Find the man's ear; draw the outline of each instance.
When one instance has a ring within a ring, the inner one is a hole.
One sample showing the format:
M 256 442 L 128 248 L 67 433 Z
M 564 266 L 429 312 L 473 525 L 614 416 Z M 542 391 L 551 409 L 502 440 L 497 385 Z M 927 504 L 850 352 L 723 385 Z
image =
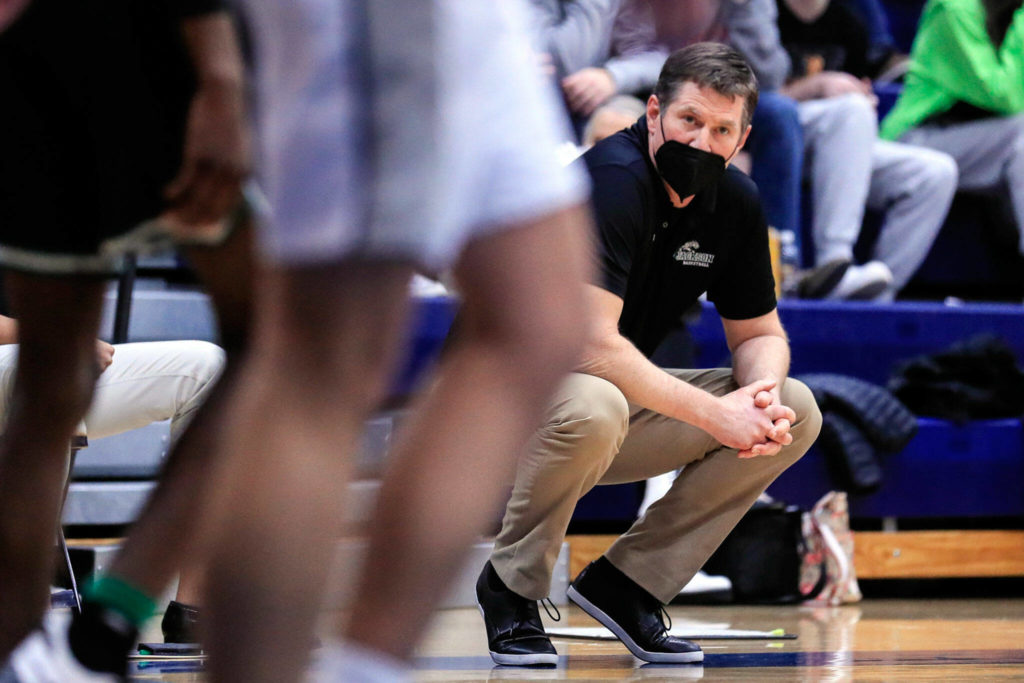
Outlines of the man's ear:
M 653 94 L 649 96 L 646 107 L 646 115 L 649 133 L 652 137 L 654 133 L 654 125 L 657 120 L 660 113 L 660 103 L 657 97 Z
M 733 152 L 726 161 L 727 166 L 743 148 L 749 136 L 752 126 L 748 125 L 746 129 L 742 134 Z
M 752 128 L 752 126 L 748 125 L 743 133 L 740 138 L 736 151 L 737 152 L 743 148 L 748 138 Z

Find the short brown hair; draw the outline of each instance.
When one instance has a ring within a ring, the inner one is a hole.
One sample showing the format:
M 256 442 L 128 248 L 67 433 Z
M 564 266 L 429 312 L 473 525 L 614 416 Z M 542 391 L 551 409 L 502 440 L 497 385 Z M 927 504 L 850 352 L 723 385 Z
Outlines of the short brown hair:
M 683 83 L 692 82 L 701 87 L 709 88 L 728 97 L 741 97 L 744 101 L 743 124 L 744 129 L 749 125 L 758 100 L 759 90 L 757 79 L 748 63 L 738 51 L 721 43 L 704 42 L 691 45 L 672 53 L 665 62 L 653 92 L 663 107 L 668 106 Z

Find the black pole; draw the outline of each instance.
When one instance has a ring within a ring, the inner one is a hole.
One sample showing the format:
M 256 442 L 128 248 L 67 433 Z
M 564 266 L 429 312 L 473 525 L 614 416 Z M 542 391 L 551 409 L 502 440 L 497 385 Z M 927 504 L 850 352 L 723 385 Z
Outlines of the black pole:
M 125 256 L 124 269 L 119 278 L 116 301 L 112 344 L 122 344 L 128 342 L 128 335 L 133 291 L 136 274 L 136 257 L 133 253 Z

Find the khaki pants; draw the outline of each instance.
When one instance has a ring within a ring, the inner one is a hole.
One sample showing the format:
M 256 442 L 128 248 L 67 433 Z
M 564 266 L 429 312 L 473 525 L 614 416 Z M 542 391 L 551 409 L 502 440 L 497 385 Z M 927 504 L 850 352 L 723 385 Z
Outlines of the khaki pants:
M 557 554 L 578 499 L 595 485 L 639 481 L 686 466 L 666 495 L 654 503 L 605 554 L 610 562 L 663 603 L 668 603 L 700 568 L 766 487 L 813 444 L 820 428 L 821 415 L 810 391 L 799 380 L 787 379 L 782 390 L 782 403 L 794 409 L 797 417 L 791 431 L 795 440 L 777 455 L 742 460 L 699 428 L 628 403 L 619 389 L 604 379 L 575 372 L 562 383 L 549 406 L 545 424 L 536 432 L 518 466 L 514 487 L 490 561 L 508 588 L 525 597 L 536 600 L 547 596 Z M 729 369 L 667 370 L 673 375 L 720 397 L 738 388 Z

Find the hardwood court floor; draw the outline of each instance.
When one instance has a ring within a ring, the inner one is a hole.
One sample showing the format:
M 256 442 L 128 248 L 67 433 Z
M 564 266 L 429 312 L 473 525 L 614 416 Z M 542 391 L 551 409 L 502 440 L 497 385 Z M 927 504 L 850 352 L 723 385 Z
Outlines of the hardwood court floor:
M 799 636 L 796 640 L 764 641 L 704 641 L 705 659 L 703 666 L 644 666 L 616 642 L 555 640 L 561 663 L 554 669 L 495 667 L 489 658 L 480 616 L 476 609 L 453 609 L 440 612 L 431 626 L 417 662 L 417 681 L 538 681 L 561 680 L 590 681 L 946 681 L 1024 681 L 1024 599 L 986 600 L 877 600 L 840 608 L 786 607 L 671 607 L 670 612 L 675 621 L 701 622 L 707 627 L 765 630 L 782 628 Z M 149 663 L 135 671 L 131 680 L 199 683 L 206 680 L 195 662 Z M 562 608 L 562 625 L 589 626 L 597 624 L 577 608 Z

